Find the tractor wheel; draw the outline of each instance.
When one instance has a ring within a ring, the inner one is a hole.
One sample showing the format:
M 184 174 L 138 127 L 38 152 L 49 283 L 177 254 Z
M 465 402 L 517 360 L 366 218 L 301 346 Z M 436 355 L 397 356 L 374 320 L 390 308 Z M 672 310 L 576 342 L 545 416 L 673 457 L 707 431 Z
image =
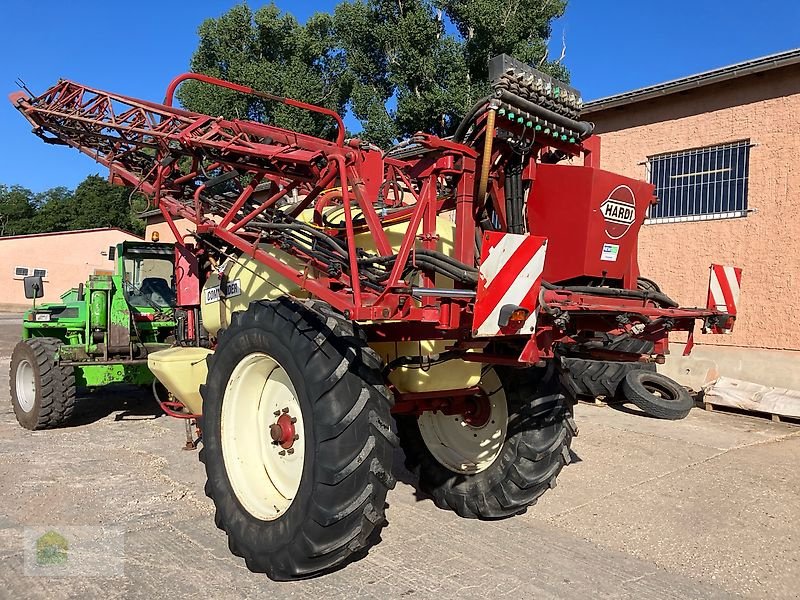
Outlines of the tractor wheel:
M 694 401 L 686 389 L 671 379 L 659 373 L 644 371 L 632 371 L 623 380 L 620 391 L 624 399 L 632 403 L 651 416 L 669 420 L 678 420 L 686 417 L 694 405 Z
M 575 358 L 562 358 L 563 363 L 566 373 L 563 381 L 574 397 L 584 397 L 593 399 L 603 396 L 608 402 L 617 397 L 621 383 L 630 372 L 637 370 L 655 372 L 656 368 L 655 363 L 609 361 Z
M 19 424 L 28 430 L 38 430 L 59 427 L 70 419 L 74 410 L 76 394 L 74 371 L 72 367 L 60 367 L 57 362 L 57 355 L 62 342 L 54 338 L 32 338 L 18 342 L 13 351 L 10 366 L 10 382 L 12 405 Z
M 251 303 L 247 311 L 233 314 L 231 325 L 220 334 L 215 353 L 209 356 L 207 383 L 200 388 L 203 399 L 203 448 L 200 455 L 207 472 L 206 494 L 215 502 L 217 526 L 227 533 L 231 553 L 244 558 L 250 571 L 266 573 L 273 580 L 292 580 L 325 572 L 366 554 L 385 522 L 384 503 L 388 490 L 394 486 L 391 467 L 396 438 L 390 428 L 391 397 L 382 376 L 380 358 L 368 347 L 358 327 L 319 303 L 301 304 L 287 296 L 276 300 Z
M 532 368 L 527 370 L 485 368 L 479 386 L 482 391 L 477 409 L 466 416 L 445 415 L 441 412 L 425 412 L 420 417 L 402 416 L 397 418 L 401 445 L 405 451 L 407 468 L 418 474 L 420 489 L 430 495 L 438 507 L 452 510 L 464 518 L 497 519 L 522 513 L 546 491 L 555 486 L 556 478 L 563 467 L 570 462 L 570 443 L 577 431 L 571 411 L 555 375 L 541 381 Z
M 647 278 L 639 277 L 637 280 L 637 289 L 641 291 L 645 291 L 652 292 L 661 293 L 660 286 L 655 282 Z

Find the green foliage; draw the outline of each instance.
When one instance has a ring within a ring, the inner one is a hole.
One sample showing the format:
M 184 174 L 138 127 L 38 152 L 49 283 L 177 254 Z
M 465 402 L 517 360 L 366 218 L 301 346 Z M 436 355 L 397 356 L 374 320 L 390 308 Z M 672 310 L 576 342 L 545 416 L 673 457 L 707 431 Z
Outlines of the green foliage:
M 199 28 L 200 43 L 191 61 L 191 70 L 251 87 L 262 92 L 304 100 L 313 99 L 314 103 L 343 113 L 350 91 L 350 82 L 341 53 L 337 50 L 333 34 L 332 16 L 322 13 L 314 15 L 302 26 L 291 14 L 282 14 L 274 4 L 261 7 L 254 14 L 246 4 L 239 4 L 218 18 L 205 20 Z M 332 137 L 336 125 L 330 118 L 203 83 L 191 81 L 181 86 L 178 92 L 179 101 L 190 110 L 233 118 L 247 118 L 322 137 Z
M 112 185 L 99 175 L 90 175 L 73 191 L 59 186 L 38 194 L 20 186 L 0 186 L 0 235 L 15 235 L 107 227 L 116 227 L 138 234 L 144 233 L 144 222 L 135 215 L 142 207 L 140 203 L 132 209 L 129 189 Z
M 560 63 L 546 60 L 552 20 L 563 14 L 567 0 L 343 0 L 331 14 L 316 13 L 304 25 L 271 3 L 253 12 L 244 2 L 219 17 L 206 20 L 199 29 L 200 42 L 191 62 L 191 69 L 257 89 L 322 105 L 342 113 L 349 108 L 364 128 L 358 136 L 383 146 L 421 130 L 441 135 L 450 135 L 468 108 L 489 91 L 486 62 L 492 56 L 505 52 L 566 80 L 567 71 Z M 331 122 L 284 106 L 190 81 L 179 89 L 178 98 L 186 108 L 202 113 L 254 119 L 314 135 L 331 136 Z M 447 33 L 448 19 L 458 33 Z
M 494 0 L 437 0 L 436 4 L 447 14 L 464 40 L 464 52 L 471 79 L 477 82 L 484 81 L 488 78 L 487 60 L 500 53 L 505 53 L 534 66 L 569 83 L 568 71 L 560 63 L 544 60 L 547 56 L 547 43 L 550 38 L 552 20 L 563 15 L 566 7 L 566 0 L 508 0 L 501 2 Z
M 0 185 L 0 235 L 14 235 L 28 233 L 30 222 L 36 214 L 36 209 L 33 192 L 18 185 L 10 186 Z

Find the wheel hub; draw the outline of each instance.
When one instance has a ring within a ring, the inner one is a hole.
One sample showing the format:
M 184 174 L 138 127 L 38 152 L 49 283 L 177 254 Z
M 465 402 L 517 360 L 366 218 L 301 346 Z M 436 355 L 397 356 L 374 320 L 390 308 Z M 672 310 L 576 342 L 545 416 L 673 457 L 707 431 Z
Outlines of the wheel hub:
M 453 472 L 461 474 L 475 474 L 487 469 L 498 457 L 505 441 L 508 422 L 508 408 L 505 393 L 500 379 L 493 369 L 484 373 L 479 384 L 480 392 L 464 399 L 460 414 L 446 414 L 440 410 L 425 411 L 418 418 L 419 431 L 428 450 L 439 463 Z
M 466 399 L 464 411 L 462 414 L 463 422 L 471 427 L 478 428 L 486 426 L 490 419 L 492 410 L 491 401 L 486 393 L 483 392 L 478 395 Z
M 292 447 L 295 441 L 299 439 L 299 435 L 296 433 L 295 426 L 297 419 L 288 415 L 288 409 L 284 409 L 278 418 L 276 423 L 270 425 L 270 435 L 274 445 L 279 445 L 284 449 L 288 449 Z

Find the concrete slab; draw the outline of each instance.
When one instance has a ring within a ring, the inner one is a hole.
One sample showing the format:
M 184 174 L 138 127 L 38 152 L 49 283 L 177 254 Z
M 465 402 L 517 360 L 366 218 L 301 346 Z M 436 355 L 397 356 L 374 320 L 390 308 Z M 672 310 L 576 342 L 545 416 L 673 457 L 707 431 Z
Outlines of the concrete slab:
M 678 423 L 670 423 L 648 416 L 631 404 L 608 406 L 599 406 L 582 403 L 576 407 L 576 419 L 579 425 L 585 422 L 594 429 L 599 425 L 620 431 L 624 431 L 663 438 L 720 450 L 728 449 L 756 442 L 773 440 L 798 430 L 798 426 L 790 423 L 772 423 L 763 417 L 710 413 L 699 408 L 693 409 L 687 417 Z
M 668 473 L 551 517 L 550 522 L 607 547 L 655 562 L 660 567 L 709 580 L 753 597 L 796 597 L 800 590 L 800 502 L 800 477 L 796 465 L 800 449 L 800 431 L 772 441 L 756 442 L 727 450 L 676 469 Z
M 525 515 L 492 523 L 463 520 L 438 508 L 417 492 L 398 452 L 395 462 L 401 482 L 388 498 L 389 527 L 382 532 L 382 542 L 364 559 L 334 573 L 308 581 L 280 585 L 248 571 L 241 560 L 228 553 L 226 536 L 213 525 L 213 506 L 203 493 L 204 474 L 195 452 L 182 452 L 183 424 L 165 417 L 155 418 L 155 407 L 128 391 L 95 396 L 83 403 L 77 426 L 36 434 L 18 428 L 8 398 L 8 349 L 19 327 L 0 324 L 0 541 L 0 596 L 35 598 L 247 598 L 279 595 L 296 598 L 595 598 L 678 599 L 750 597 L 793 598 L 800 578 L 796 564 L 799 508 L 791 492 L 800 488 L 792 468 L 799 450 L 796 427 L 693 411 L 689 418 L 677 423 L 657 421 L 605 408 L 577 407 L 581 433 L 573 448 L 580 461 L 565 469 L 556 488 Z M 87 577 L 46 578 L 24 576 L 23 535 L 26 527 L 75 525 L 120 527 L 125 531 L 124 576 L 112 579 Z
M 670 343 L 670 351 L 665 364 L 658 367 L 659 371 L 698 392 L 707 383 L 722 375 L 767 386 L 800 390 L 800 351 L 732 346 L 718 346 L 702 344 L 695 345 L 689 357 L 682 357 L 684 343 Z

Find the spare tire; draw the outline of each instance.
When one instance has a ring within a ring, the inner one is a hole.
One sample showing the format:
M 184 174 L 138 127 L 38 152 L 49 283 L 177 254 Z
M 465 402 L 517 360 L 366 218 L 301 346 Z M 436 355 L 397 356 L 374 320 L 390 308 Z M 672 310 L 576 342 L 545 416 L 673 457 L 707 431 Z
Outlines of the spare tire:
M 658 293 L 662 293 L 660 286 L 652 280 L 640 276 L 637 280 L 637 289 L 641 291 L 646 291 Z
M 651 416 L 663 419 L 678 420 L 686 417 L 694 405 L 694 401 L 686 389 L 671 379 L 659 373 L 643 370 L 635 370 L 627 374 L 620 388 L 623 397 Z

